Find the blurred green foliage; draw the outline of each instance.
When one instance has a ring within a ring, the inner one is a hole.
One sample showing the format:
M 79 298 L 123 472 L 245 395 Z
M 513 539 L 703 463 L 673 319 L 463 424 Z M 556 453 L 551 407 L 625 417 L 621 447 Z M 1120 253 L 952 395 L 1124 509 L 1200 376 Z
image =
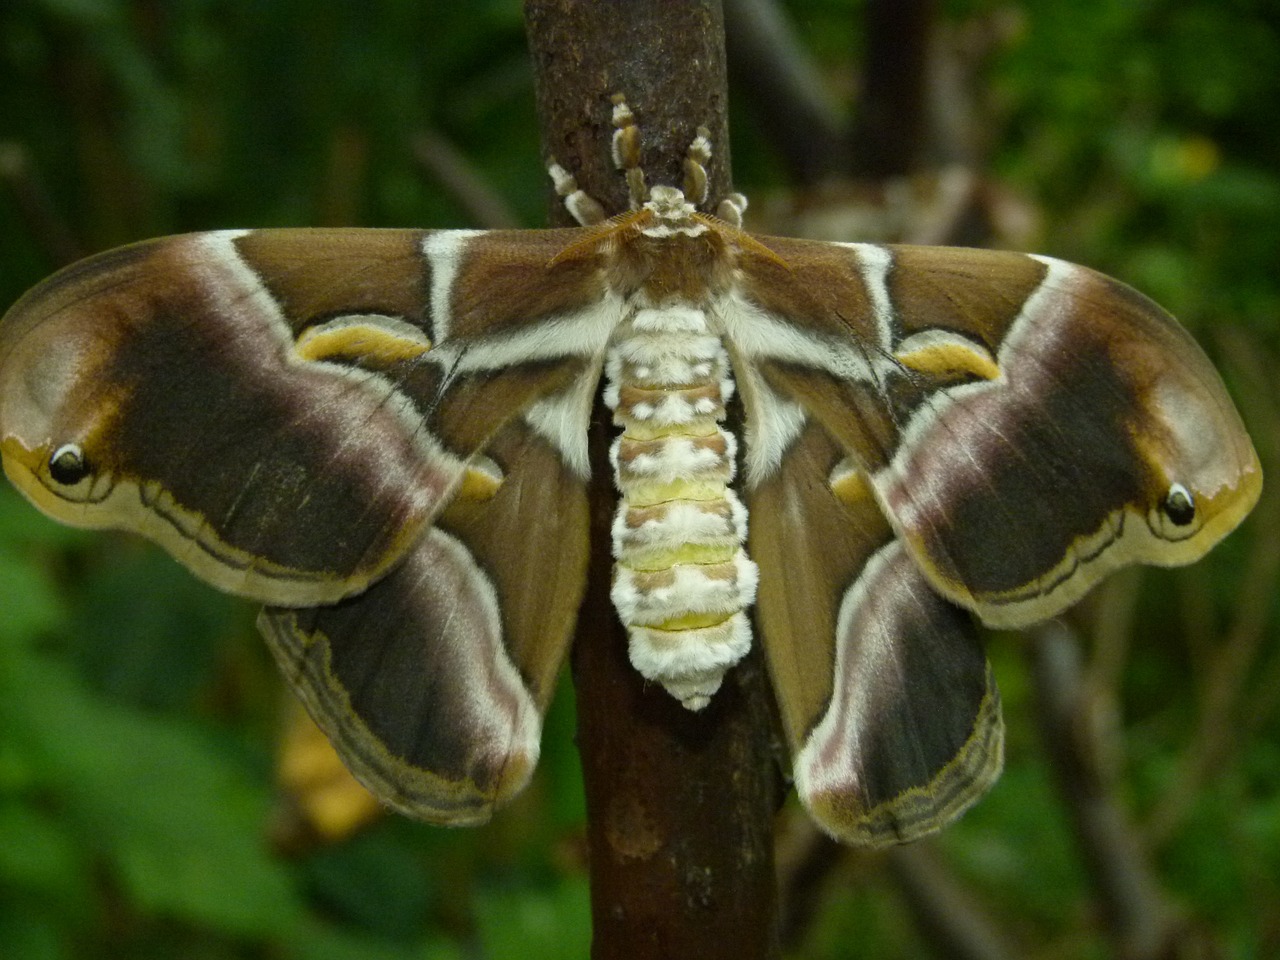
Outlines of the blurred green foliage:
M 297 958 L 301 960 L 585 956 L 590 936 L 571 698 L 566 683 L 549 718 L 541 769 L 530 791 L 486 829 L 447 832 L 388 817 L 344 843 L 283 852 L 267 841 L 281 812 L 272 775 L 281 690 L 245 605 L 213 594 L 144 544 L 54 527 L 4 486 L 0 491 L 0 958 Z M 73 254 L 179 230 L 256 225 L 468 226 L 465 209 L 416 164 L 409 139 L 426 128 L 450 138 L 529 226 L 540 223 L 548 196 L 532 111 L 532 81 L 517 0 L 233 3 L 222 0 L 8 0 L 0 9 L 0 288 L 1 307 Z M 999 18 L 1012 25 L 986 64 L 979 108 L 991 169 L 1039 211 L 1043 250 L 1089 263 L 1143 288 L 1181 316 L 1226 367 L 1266 463 L 1277 459 L 1275 370 L 1280 291 L 1280 10 L 1265 0 L 950 1 L 942 20 L 953 31 Z M 1159 878 L 1175 902 L 1233 958 L 1280 956 L 1280 669 L 1272 625 L 1231 695 L 1230 733 L 1241 741 L 1204 778 L 1165 834 L 1150 840 Z M 1178 783 L 1211 705 L 1216 638 L 1248 615 L 1270 624 L 1272 582 L 1242 600 L 1265 532 L 1259 520 L 1192 571 L 1131 578 L 1118 589 L 1137 591 L 1118 701 L 1126 733 L 1118 766 L 1122 800 L 1141 823 Z M 1007 706 L 1010 764 L 1000 786 L 940 843 L 950 867 L 1029 956 L 1105 957 L 1087 883 L 1035 732 L 1031 689 L 1018 643 L 1002 637 L 992 648 Z M 926 956 L 929 945 L 874 861 L 852 860 L 835 873 L 796 957 Z M 856 1 L 796 0 L 786 5 L 826 76 L 851 78 L 860 44 Z M 734 90 L 735 154 L 740 188 L 767 190 L 774 163 L 749 113 L 750 90 Z

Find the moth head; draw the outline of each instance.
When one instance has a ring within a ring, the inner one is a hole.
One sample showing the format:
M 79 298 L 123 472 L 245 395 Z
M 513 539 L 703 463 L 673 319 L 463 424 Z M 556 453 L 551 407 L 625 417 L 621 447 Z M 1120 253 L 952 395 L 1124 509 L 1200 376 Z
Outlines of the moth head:
M 660 185 L 652 187 L 645 208 L 661 219 L 669 221 L 680 221 L 691 219 L 696 212 L 695 206 L 687 200 L 682 190 L 674 187 Z
M 641 209 L 649 215 L 648 224 L 641 228 L 641 233 L 653 237 L 665 237 L 677 233 L 696 236 L 706 232 L 709 227 L 698 217 L 695 205 L 686 198 L 683 191 L 674 187 L 658 185 L 651 188 L 648 199 Z

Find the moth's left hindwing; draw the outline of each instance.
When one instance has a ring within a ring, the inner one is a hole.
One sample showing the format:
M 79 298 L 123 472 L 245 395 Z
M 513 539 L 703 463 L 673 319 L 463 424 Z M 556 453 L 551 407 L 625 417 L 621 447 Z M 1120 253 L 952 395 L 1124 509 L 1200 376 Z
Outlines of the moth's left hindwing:
M 806 423 L 776 471 L 752 493 L 751 553 L 761 570 L 756 614 L 792 755 L 797 792 L 823 829 L 844 841 L 872 847 L 907 841 L 935 832 L 974 803 L 996 779 L 1002 766 L 1003 729 L 998 694 L 972 617 L 938 595 L 899 543 L 866 487 L 859 497 L 838 496 L 828 480 L 847 455 L 817 423 Z
M 540 719 L 568 642 L 586 574 L 586 428 L 610 325 L 599 266 L 589 253 L 551 265 L 576 232 L 316 231 L 200 233 L 139 244 L 74 265 L 31 292 L 6 315 L 0 333 L 0 416 L 5 470 L 23 493 L 53 517 L 76 525 L 120 528 L 148 535 L 209 583 L 269 604 L 261 623 L 291 682 L 357 774 L 400 809 L 439 822 L 475 822 L 523 783 L 536 758 Z M 530 273 L 550 281 L 529 291 Z

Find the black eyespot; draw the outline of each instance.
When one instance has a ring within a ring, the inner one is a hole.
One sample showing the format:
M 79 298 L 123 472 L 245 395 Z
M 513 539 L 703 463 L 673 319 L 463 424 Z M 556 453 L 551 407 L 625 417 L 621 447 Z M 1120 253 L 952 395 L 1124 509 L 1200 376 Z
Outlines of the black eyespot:
M 1162 507 L 1165 514 L 1174 525 L 1181 526 L 1186 526 L 1192 523 L 1195 517 L 1196 511 L 1194 500 L 1190 492 L 1182 484 L 1174 483 L 1170 487 L 1165 496 Z
M 57 483 L 64 486 L 73 486 L 89 475 L 90 468 L 81 448 L 75 444 L 65 444 L 54 451 L 49 463 L 49 475 Z

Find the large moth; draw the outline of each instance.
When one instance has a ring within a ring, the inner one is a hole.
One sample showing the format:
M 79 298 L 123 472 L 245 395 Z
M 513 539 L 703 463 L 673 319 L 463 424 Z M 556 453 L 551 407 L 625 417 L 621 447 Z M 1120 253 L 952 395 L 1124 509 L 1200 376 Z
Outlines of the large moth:
M 754 641 L 762 643 L 803 802 L 827 832 L 872 846 L 914 839 L 960 815 L 997 777 L 1003 755 L 999 700 L 974 623 L 1011 628 L 1053 617 L 1120 565 L 1191 563 L 1239 523 L 1261 492 L 1260 465 L 1222 382 L 1194 341 L 1160 308 L 1119 282 L 1053 258 L 977 250 L 824 243 L 744 234 L 737 194 L 708 211 L 706 134 L 693 138 L 682 187 L 645 185 L 634 116 L 615 99 L 613 154 L 630 187 L 631 212 L 611 219 L 555 164 L 554 182 L 581 228 L 537 231 L 291 230 L 228 231 L 163 238 L 104 253 L 66 269 L 29 292 L 0 322 L 0 440 L 6 474 L 37 507 L 69 524 L 130 529 L 153 539 L 213 586 L 266 604 L 259 624 L 289 681 L 356 775 L 392 808 L 436 823 L 478 823 L 524 785 L 538 757 L 540 723 L 572 634 L 587 567 L 588 423 L 601 396 L 615 422 L 614 599 L 638 670 L 697 711 Z

